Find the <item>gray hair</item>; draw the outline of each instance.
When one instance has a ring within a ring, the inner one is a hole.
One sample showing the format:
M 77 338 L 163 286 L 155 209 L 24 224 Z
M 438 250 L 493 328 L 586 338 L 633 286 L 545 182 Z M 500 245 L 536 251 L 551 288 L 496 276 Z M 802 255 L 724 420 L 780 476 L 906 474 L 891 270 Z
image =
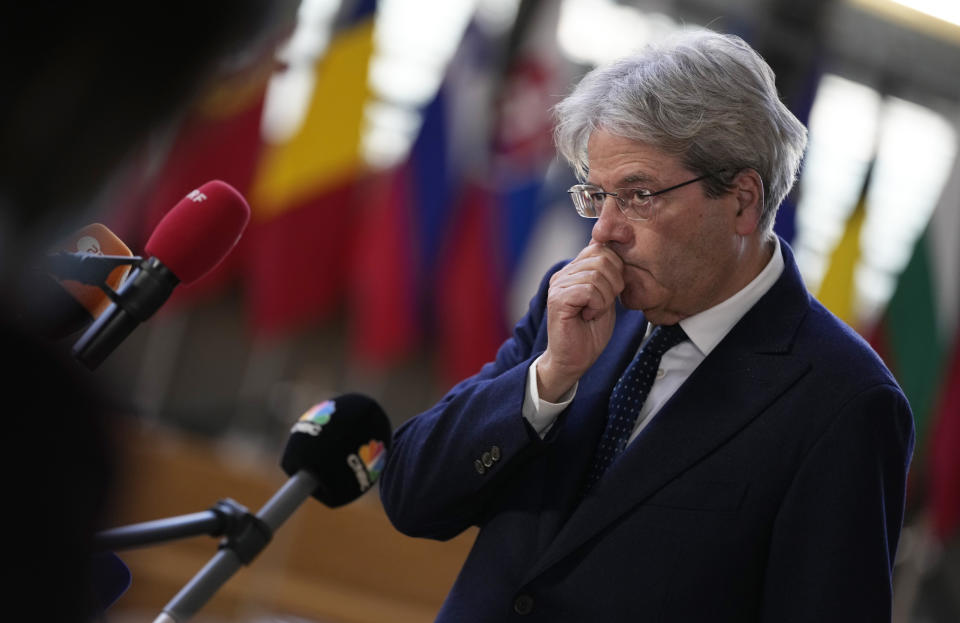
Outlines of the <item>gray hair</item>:
M 806 143 L 806 129 L 778 98 L 772 68 L 744 41 L 738 36 L 719 34 L 706 30 L 684 31 L 611 64 L 594 69 L 583 78 L 571 94 L 555 107 L 556 119 L 555 139 L 558 151 L 571 165 L 582 182 L 588 173 L 587 143 L 592 132 L 599 128 L 626 138 L 646 143 L 679 158 L 685 167 L 702 174 L 714 174 L 705 181 L 706 196 L 716 197 L 731 190 L 733 177 L 744 168 L 754 169 L 760 176 L 765 188 L 760 230 L 771 233 L 777 209 L 795 182 Z

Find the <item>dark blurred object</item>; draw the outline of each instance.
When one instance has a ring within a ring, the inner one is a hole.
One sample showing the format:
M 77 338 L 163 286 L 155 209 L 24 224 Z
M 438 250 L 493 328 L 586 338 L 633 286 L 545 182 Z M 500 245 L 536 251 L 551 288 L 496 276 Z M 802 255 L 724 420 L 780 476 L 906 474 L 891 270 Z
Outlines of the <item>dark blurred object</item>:
M 132 576 L 126 564 L 115 554 L 111 552 L 97 552 L 91 556 L 92 564 L 93 587 L 96 611 L 105 611 L 123 595 L 126 590 L 130 587 Z
M 267 53 L 292 26 L 296 3 L 247 0 L 225 3 L 172 1 L 152 6 L 115 0 L 102 2 L 54 2 L 6 3 L 0 15 L 0 59 L 4 84 L 0 94 L 0 186 L 7 229 L 63 228 L 62 220 L 77 219 L 82 204 L 95 192 L 124 157 L 147 137 L 149 131 L 168 121 L 210 82 L 233 73 Z
M 120 472 L 110 421 L 118 414 L 97 384 L 59 345 L 34 334 L 25 318 L 39 309 L 17 309 L 23 273 L 55 240 L 95 217 L 94 199 L 117 174 L 124 160 L 208 88 L 263 59 L 291 31 L 298 2 L 241 1 L 228 3 L 167 2 L 154 5 L 118 1 L 5 3 L 0 13 L 0 269 L 0 286 L 5 287 L 7 304 L 0 308 L 0 345 L 9 359 L 3 388 L 6 407 L 3 454 L 9 546 L 4 553 L 4 620 L 89 621 L 115 596 L 96 569 L 89 544 L 95 531 L 106 523 L 114 474 Z
M 2 452 L 7 529 L 3 565 L 4 618 L 9 620 L 60 621 L 84 621 L 97 611 L 97 585 L 89 541 L 96 528 L 103 522 L 115 473 L 115 450 L 110 437 L 107 401 L 91 380 L 78 374 L 79 368 L 46 343 L 8 323 L 0 324 L 0 343 L 10 359 L 4 375 L 3 390 L 6 404 Z

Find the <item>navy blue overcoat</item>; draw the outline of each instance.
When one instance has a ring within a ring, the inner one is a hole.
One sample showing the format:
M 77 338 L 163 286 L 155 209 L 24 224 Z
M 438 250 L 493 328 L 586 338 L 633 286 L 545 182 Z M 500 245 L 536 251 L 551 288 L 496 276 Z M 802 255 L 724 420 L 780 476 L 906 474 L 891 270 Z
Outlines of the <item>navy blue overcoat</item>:
M 708 356 L 584 500 L 578 501 L 582 480 L 603 427 L 611 390 L 637 348 L 647 324 L 641 312 L 619 309 L 614 336 L 594 366 L 582 377 L 576 397 L 542 441 L 521 415 L 528 366 L 547 346 L 545 307 L 548 277 L 497 357 L 476 375 L 456 385 L 437 405 L 398 427 L 381 481 L 381 499 L 394 526 L 409 535 L 447 540 L 473 525 L 480 527 L 476 541 L 437 619 L 457 623 L 516 621 L 555 623 L 593 621 L 822 623 L 890 620 L 891 571 L 902 521 L 906 478 L 913 446 L 913 418 L 905 396 L 870 346 L 808 295 L 787 243 L 780 240 L 786 267 L 781 277 Z

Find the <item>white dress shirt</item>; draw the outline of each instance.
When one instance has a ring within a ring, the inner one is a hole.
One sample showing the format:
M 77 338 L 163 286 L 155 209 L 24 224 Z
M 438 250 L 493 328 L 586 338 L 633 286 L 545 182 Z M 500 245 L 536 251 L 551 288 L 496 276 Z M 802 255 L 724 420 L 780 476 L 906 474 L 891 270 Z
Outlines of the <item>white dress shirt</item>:
M 715 306 L 680 321 L 680 325 L 689 338 L 665 352 L 661 360 L 657 375 L 638 417 L 628 443 L 633 441 L 649 423 L 660 409 L 741 318 L 775 283 L 784 269 L 784 263 L 781 253 L 779 239 L 775 237 L 775 248 L 771 258 L 765 267 L 749 284 L 733 295 Z M 568 406 L 576 394 L 577 384 L 555 404 L 539 399 L 536 374 L 539 357 L 529 366 L 526 395 L 521 412 L 542 438 L 547 433 L 561 411 Z M 649 323 L 644 341 L 648 339 L 653 327 Z

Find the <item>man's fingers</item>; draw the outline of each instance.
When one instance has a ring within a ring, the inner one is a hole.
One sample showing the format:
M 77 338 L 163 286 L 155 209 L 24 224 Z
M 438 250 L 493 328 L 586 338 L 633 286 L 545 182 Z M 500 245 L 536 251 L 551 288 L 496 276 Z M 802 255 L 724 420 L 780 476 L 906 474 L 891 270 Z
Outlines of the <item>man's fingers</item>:
M 602 271 L 584 270 L 574 274 L 562 276 L 551 284 L 551 293 L 556 296 L 556 300 L 575 305 L 597 309 L 608 307 L 614 304 L 616 298 L 623 290 L 622 276 L 612 276 Z
M 593 319 L 612 309 L 616 299 L 617 293 L 607 286 L 592 282 L 575 281 L 570 283 L 561 283 L 551 287 L 549 306 L 554 308 L 558 313 L 558 318 L 581 318 L 585 320 Z
M 593 244 L 583 250 L 577 257 L 561 270 L 554 274 L 551 280 L 551 287 L 567 287 L 578 284 L 585 283 L 593 284 L 602 290 L 612 292 L 614 297 L 624 290 L 623 267 L 623 262 L 617 255 L 610 250 L 599 245 Z M 613 299 L 609 296 L 605 299 L 609 302 Z

